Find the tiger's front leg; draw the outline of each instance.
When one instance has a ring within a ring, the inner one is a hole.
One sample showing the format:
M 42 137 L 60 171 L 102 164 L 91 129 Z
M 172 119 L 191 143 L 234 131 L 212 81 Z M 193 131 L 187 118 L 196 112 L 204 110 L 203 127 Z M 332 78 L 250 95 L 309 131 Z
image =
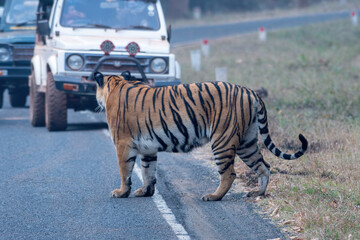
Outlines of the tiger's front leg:
M 140 188 L 135 192 L 135 196 L 140 197 L 151 196 L 154 194 L 155 190 L 156 178 L 155 174 L 156 174 L 157 161 L 157 157 L 158 156 L 155 155 L 151 156 L 142 156 L 141 163 L 141 169 L 143 180 L 143 184 L 142 188 Z
M 132 185 L 131 177 L 137 154 L 134 152 L 132 152 L 128 145 L 126 143 L 120 144 L 120 143 L 116 145 L 117 155 L 119 170 L 121 181 L 121 185 L 120 189 L 116 189 L 111 192 L 111 197 L 118 198 L 126 198 L 130 195 L 131 189 L 131 183 Z

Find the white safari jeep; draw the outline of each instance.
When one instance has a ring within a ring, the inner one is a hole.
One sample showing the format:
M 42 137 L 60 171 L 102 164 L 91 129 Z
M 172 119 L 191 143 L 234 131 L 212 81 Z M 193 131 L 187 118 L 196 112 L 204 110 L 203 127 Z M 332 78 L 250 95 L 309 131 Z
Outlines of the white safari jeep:
M 130 71 L 132 76 L 153 86 L 175 85 L 180 83 L 180 66 L 176 61 L 174 55 L 170 53 L 170 28 L 166 28 L 164 16 L 159 0 L 40 0 L 37 17 L 37 33 L 34 54 L 31 62 L 32 72 L 29 78 L 30 94 L 30 120 L 33 126 L 46 126 L 49 131 L 64 130 L 67 126 L 67 109 L 71 108 L 75 110 L 95 110 L 97 104 L 95 99 L 96 85 L 92 77 L 93 72 L 100 71 L 105 75 L 111 75 L 120 74 L 125 71 Z

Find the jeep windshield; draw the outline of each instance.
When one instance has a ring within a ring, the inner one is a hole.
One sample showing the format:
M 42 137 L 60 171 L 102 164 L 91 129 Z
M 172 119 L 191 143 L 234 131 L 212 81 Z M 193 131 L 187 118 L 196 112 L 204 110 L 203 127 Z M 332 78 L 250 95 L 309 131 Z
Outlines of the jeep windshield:
M 63 27 L 82 28 L 101 28 L 123 30 L 123 29 L 130 30 L 158 30 L 160 27 L 155 1 L 137 0 L 89 0 L 85 1 L 81 0 L 65 0 L 63 7 L 60 23 Z
M 37 7 L 38 5 L 38 0 L 12 0 L 5 20 L 7 24 L 14 24 L 18 25 L 35 24 Z

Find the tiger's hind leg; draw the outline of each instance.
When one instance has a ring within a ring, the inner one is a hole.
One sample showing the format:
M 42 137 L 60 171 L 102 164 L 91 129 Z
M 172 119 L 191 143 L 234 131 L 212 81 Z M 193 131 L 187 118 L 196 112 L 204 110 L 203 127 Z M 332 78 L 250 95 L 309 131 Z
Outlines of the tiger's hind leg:
M 246 138 L 237 150 L 236 153 L 243 161 L 248 166 L 258 175 L 258 179 L 259 191 L 255 192 L 250 192 L 247 196 L 264 196 L 266 191 L 269 180 L 270 174 L 270 165 L 264 161 L 263 157 L 257 144 L 258 140 L 257 135 L 253 135 L 252 138 Z
M 120 189 L 116 189 L 111 192 L 111 197 L 118 198 L 126 198 L 130 195 L 131 189 L 131 183 L 132 185 L 131 177 L 136 158 L 137 154 L 137 153 L 133 151 L 128 147 L 127 143 L 123 143 L 125 144 L 119 144 L 116 146 L 119 169 L 119 170 L 121 181 L 121 185 Z
M 221 176 L 220 184 L 217 189 L 213 194 L 207 194 L 202 197 L 203 202 L 204 201 L 217 201 L 221 200 L 228 191 L 236 177 L 236 174 L 234 169 L 235 147 L 231 147 L 227 149 L 221 148 L 221 150 L 214 149 L 214 145 L 213 147 L 213 153 L 215 157 L 216 164 L 218 167 L 218 171 Z
M 143 180 L 143 186 L 135 191 L 135 196 L 138 197 L 152 196 L 154 194 L 155 190 L 156 178 L 155 174 L 156 174 L 157 161 L 157 157 L 156 155 L 154 156 L 142 156 L 141 163 L 141 169 Z

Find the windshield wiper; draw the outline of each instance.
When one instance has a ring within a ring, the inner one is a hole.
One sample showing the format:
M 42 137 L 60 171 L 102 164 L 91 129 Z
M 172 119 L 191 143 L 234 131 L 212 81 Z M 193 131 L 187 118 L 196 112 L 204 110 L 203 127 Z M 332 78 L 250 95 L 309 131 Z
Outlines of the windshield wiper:
M 138 29 L 142 29 L 153 30 L 155 29 L 150 27 L 139 25 L 131 25 L 133 26 L 129 26 L 129 28 Z
M 73 29 L 80 28 L 90 27 L 103 28 L 108 29 L 112 29 L 112 27 L 106 25 L 98 24 L 89 24 L 91 23 L 77 26 L 73 26 Z
M 16 24 L 15 26 L 18 26 L 16 27 L 21 26 L 27 25 L 27 24 L 36 22 L 35 18 L 34 20 L 30 20 Z

